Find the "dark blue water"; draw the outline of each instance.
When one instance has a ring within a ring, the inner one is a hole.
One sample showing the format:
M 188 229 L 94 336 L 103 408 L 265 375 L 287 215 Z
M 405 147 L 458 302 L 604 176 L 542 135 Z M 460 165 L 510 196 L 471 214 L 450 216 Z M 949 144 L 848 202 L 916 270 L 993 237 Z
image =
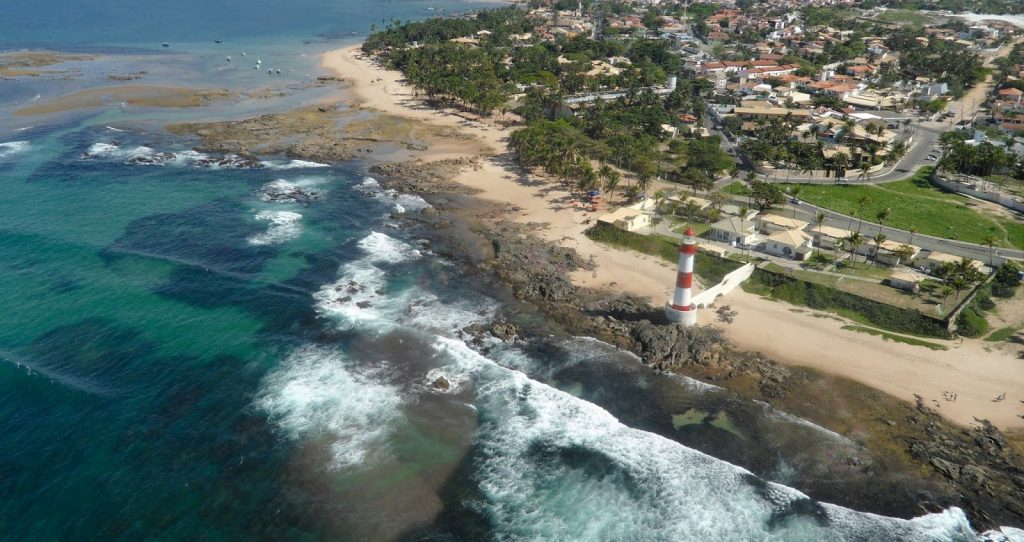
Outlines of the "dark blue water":
M 400 0 L 384 1 L 362 0 L 258 0 L 239 2 L 184 0 L 177 1 L 143 0 L 129 2 L 70 0 L 56 0 L 42 3 L 28 0 L 6 0 L 3 4 L 3 15 L 0 19 L 0 48 L 44 47 L 48 48 L 157 47 L 164 41 L 176 44 L 206 42 L 221 38 L 227 46 L 234 42 L 252 43 L 285 39 L 302 40 L 349 37 L 351 33 L 367 33 L 372 23 L 382 26 L 382 21 L 420 19 L 440 13 L 455 13 L 483 7 L 483 3 L 446 0 Z
M 457 340 L 462 327 L 491 320 L 503 307 L 498 296 L 460 274 L 390 213 L 427 206 L 417 197 L 384 191 L 362 174 L 363 163 L 328 167 L 269 158 L 259 169 L 210 168 L 183 142 L 160 131 L 166 112 L 102 110 L 9 133 L 0 147 L 0 540 L 841 540 L 968 540 L 973 538 L 959 509 L 908 521 L 867 515 L 819 502 L 680 444 L 680 440 L 767 473 L 785 473 L 787 459 L 771 449 L 798 441 L 810 456 L 856 453 L 852 442 L 808 425 L 793 424 L 752 404 L 729 399 L 721 390 L 652 373 L 628 355 L 592 340 L 547 333 L 515 345 L 491 344 L 486 356 Z M 139 3 L 107 9 L 83 2 L 55 2 L 46 9 L 19 1 L 4 4 L 0 43 L 14 47 L 146 47 L 150 41 L 268 40 L 278 51 L 306 39 L 364 29 L 381 17 L 423 17 L 432 2 L 360 3 L 355 2 Z M 307 202 L 269 202 L 265 191 L 285 185 L 316 195 Z M 673 411 L 657 412 L 641 398 L 673 396 Z M 131 162 L 169 152 L 156 166 Z M 700 423 L 702 411 L 716 412 L 716 424 Z M 646 431 L 667 425 L 671 440 Z M 638 427 L 621 423 L 608 412 L 613 410 Z

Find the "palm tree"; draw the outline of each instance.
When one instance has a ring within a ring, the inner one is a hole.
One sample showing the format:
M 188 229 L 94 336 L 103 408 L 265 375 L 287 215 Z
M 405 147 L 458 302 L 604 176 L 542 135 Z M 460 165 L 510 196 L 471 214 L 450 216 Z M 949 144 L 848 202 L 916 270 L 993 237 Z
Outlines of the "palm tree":
M 875 248 L 874 252 L 873 257 L 877 265 L 877 259 L 880 248 L 880 245 L 886 241 L 887 237 L 884 233 L 879 232 L 871 239 L 875 244 Z
M 963 275 L 958 275 L 952 279 L 951 285 L 956 293 L 955 302 L 958 302 L 961 291 L 967 288 L 969 284 L 967 277 Z
M 981 244 L 989 248 L 989 265 L 992 266 L 993 264 L 994 251 L 994 247 L 997 241 L 994 236 L 990 235 L 986 235 L 983 239 Z
M 953 294 L 954 290 L 952 286 L 947 285 L 943 285 L 940 290 L 941 295 L 943 300 L 943 304 L 947 300 L 949 296 Z
M 856 251 L 865 243 L 864 237 L 858 232 L 851 233 L 845 240 L 849 247 L 851 256 L 851 267 L 855 268 L 856 264 Z
M 891 208 L 886 208 L 881 210 L 876 214 L 876 218 L 880 225 L 880 232 L 885 222 L 891 213 Z
M 863 208 L 870 202 L 870 198 L 866 196 L 863 196 L 858 199 L 857 204 L 857 214 L 859 221 L 857 232 L 859 234 L 861 230 L 863 223 Z
M 819 212 L 815 216 L 814 220 L 818 231 L 818 236 L 817 251 L 820 255 L 820 246 L 822 237 L 821 234 L 821 228 L 826 220 L 826 216 L 824 212 Z

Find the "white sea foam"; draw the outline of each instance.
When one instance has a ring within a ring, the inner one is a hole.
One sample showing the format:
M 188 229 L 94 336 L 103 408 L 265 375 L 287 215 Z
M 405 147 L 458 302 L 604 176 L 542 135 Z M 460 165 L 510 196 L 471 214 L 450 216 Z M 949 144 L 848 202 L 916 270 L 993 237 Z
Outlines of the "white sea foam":
M 383 202 L 389 202 L 393 204 L 392 212 L 400 214 L 408 212 L 415 212 L 432 207 L 422 197 L 410 194 L 404 194 L 392 189 L 383 189 L 377 180 L 371 177 L 365 177 L 363 181 L 354 187 L 355 190 L 367 195 L 371 196 Z
M 798 491 L 778 484 L 759 483 L 749 472 L 653 434 L 627 427 L 599 407 L 494 364 L 459 341 L 438 338 L 434 347 L 451 362 L 445 373 L 474 382 L 481 422 L 474 465 L 483 499 L 477 510 L 494 522 L 499 540 L 954 540 L 974 539 L 963 512 L 955 508 L 909 521 L 866 514 L 827 504 L 807 506 L 825 523 L 819 523 L 806 514 L 786 514 L 808 499 Z
M 420 258 L 421 254 L 419 250 L 406 243 L 379 232 L 372 232 L 357 243 L 362 250 L 367 253 L 366 260 L 372 263 L 384 263 L 395 264 Z
M 0 143 L 0 159 L 2 159 L 15 154 L 26 151 L 30 146 L 30 141 L 14 141 L 10 142 Z
M 276 161 L 263 161 L 262 165 L 269 169 L 279 170 L 298 169 L 321 168 L 330 167 L 329 165 L 310 161 L 298 160 L 291 160 L 286 162 Z
M 254 235 L 248 238 L 249 245 L 265 245 L 280 244 L 296 238 L 302 233 L 301 214 L 288 211 L 261 211 L 254 216 L 256 220 L 269 222 L 268 228 L 265 232 Z
M 109 130 L 116 132 L 124 132 L 127 130 L 120 129 L 107 125 L 104 127 L 107 128 Z
M 396 323 L 402 312 L 411 302 L 410 296 L 416 294 L 410 290 L 387 299 L 387 272 L 379 266 L 383 264 L 393 265 L 421 258 L 420 252 L 410 245 L 379 232 L 372 232 L 356 244 L 365 253 L 364 257 L 341 266 L 338 280 L 321 288 L 314 296 L 318 310 L 321 314 L 338 318 L 342 327 L 349 329 L 362 324 L 374 323 L 378 325 Z
M 296 351 L 276 370 L 266 378 L 255 402 L 290 439 L 310 438 L 327 440 L 330 444 L 332 459 L 329 467 L 333 469 L 365 468 L 387 458 L 388 440 L 403 417 L 401 412 L 402 396 L 396 387 L 381 383 L 376 375 L 357 368 L 338 352 L 326 349 L 309 347 Z

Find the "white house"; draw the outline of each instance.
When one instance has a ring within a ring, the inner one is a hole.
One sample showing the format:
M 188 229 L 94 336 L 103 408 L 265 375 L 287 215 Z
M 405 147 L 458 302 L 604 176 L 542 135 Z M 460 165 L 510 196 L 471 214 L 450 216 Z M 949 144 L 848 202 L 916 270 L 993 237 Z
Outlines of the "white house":
M 711 240 L 740 245 L 746 245 L 751 244 L 754 240 L 756 235 L 755 222 L 749 219 L 742 219 L 738 217 L 729 217 L 714 223 L 710 227 L 709 237 Z
M 598 218 L 598 222 L 612 225 L 620 229 L 630 232 L 638 231 L 645 227 L 650 227 L 652 222 L 651 215 L 641 210 L 631 207 L 623 207 L 611 213 L 602 216 Z
M 807 222 L 772 214 L 766 214 L 759 217 L 760 228 L 765 234 L 770 234 L 782 231 L 795 230 L 803 230 L 808 224 Z
M 773 233 L 767 237 L 765 251 L 772 254 L 797 260 L 804 260 L 812 253 L 812 239 L 810 235 L 800 230 L 787 230 Z

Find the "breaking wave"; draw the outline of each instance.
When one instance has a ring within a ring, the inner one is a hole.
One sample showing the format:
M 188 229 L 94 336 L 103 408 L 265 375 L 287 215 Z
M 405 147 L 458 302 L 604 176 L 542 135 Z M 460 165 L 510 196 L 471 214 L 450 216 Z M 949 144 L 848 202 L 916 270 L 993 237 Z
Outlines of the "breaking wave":
M 338 280 L 321 288 L 314 296 L 318 313 L 340 319 L 342 327 L 351 329 L 357 325 L 376 321 L 389 314 L 391 323 L 396 321 L 405 303 L 400 299 L 392 299 L 385 305 L 384 300 L 387 294 L 387 272 L 380 265 L 393 265 L 421 258 L 421 252 L 410 245 L 379 232 L 372 232 L 356 244 L 366 256 L 341 266 Z
M 174 152 L 158 151 L 150 146 L 124 146 L 114 143 L 105 143 L 101 142 L 93 144 L 81 157 L 85 159 L 99 159 L 120 160 L 127 164 L 159 166 L 173 165 L 177 166 L 216 169 L 255 169 L 263 167 L 262 163 L 256 160 L 232 154 L 219 157 L 209 155 L 193 150 Z
M 397 388 L 380 382 L 372 373 L 355 367 L 341 354 L 330 349 L 309 347 L 292 353 L 282 365 L 265 379 L 255 403 L 291 439 L 309 438 L 322 439 L 328 442 L 331 454 L 330 468 L 334 470 L 370 467 L 388 458 L 388 440 L 401 417 L 402 396 Z
M 248 238 L 248 243 L 256 246 L 279 244 L 292 240 L 298 237 L 302 233 L 301 214 L 288 211 L 261 211 L 254 216 L 256 220 L 269 222 L 268 228 L 265 232 L 254 235 Z
M 794 489 L 760 480 L 744 469 L 716 459 L 659 436 L 624 426 L 602 408 L 497 365 L 457 340 L 438 338 L 433 347 L 453 362 L 443 370 L 451 379 L 473 382 L 481 425 L 474 464 L 476 481 L 484 498 L 473 505 L 492 522 L 499 540 L 887 540 L 974 540 L 974 536 L 962 511 L 955 508 L 907 521 L 862 513 L 813 501 Z
M 26 151 L 30 146 L 30 141 L 14 141 L 8 142 L 0 143 L 0 159 L 2 159 L 15 154 Z
M 404 194 L 392 189 L 386 189 L 382 188 L 377 180 L 371 177 L 365 177 L 363 181 L 354 187 L 355 190 L 378 200 L 392 205 L 392 212 L 400 214 L 408 212 L 417 212 L 431 207 L 431 205 L 418 195 Z
M 319 168 L 331 167 L 329 165 L 310 161 L 298 160 L 291 160 L 286 162 L 276 161 L 266 161 L 260 162 L 265 168 L 276 170 L 300 169 Z

